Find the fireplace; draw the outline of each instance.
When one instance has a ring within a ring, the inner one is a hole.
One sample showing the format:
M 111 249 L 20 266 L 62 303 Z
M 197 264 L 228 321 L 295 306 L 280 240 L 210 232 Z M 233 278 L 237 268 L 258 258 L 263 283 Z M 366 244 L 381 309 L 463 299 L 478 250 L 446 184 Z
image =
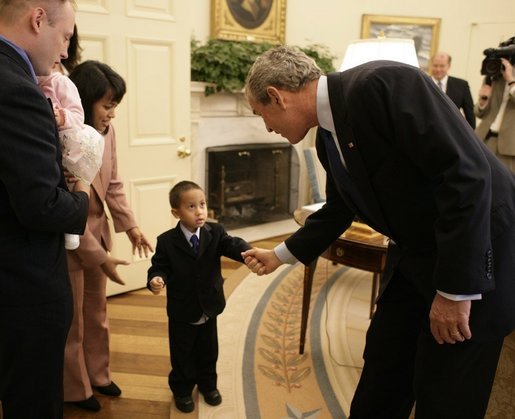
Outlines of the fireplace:
M 208 199 L 208 205 L 211 211 L 210 216 L 223 223 L 227 229 L 234 229 L 287 219 L 290 219 L 298 201 L 298 190 L 299 166 L 296 152 L 290 144 L 282 142 L 280 143 L 231 145 L 211 147 L 206 148 L 206 192 Z

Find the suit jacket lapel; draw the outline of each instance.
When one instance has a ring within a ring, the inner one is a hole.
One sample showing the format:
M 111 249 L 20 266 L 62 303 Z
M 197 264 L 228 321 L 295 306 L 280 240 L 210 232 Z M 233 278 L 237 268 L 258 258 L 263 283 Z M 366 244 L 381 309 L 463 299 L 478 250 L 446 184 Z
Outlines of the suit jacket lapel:
M 201 228 L 200 232 L 200 236 L 199 251 L 198 255 L 201 256 L 204 252 L 209 246 L 212 240 L 211 227 L 207 224 L 206 224 Z
M 192 257 L 197 258 L 190 244 L 182 232 L 179 221 L 176 226 L 172 231 L 171 237 L 173 240 L 173 245 Z M 200 255 L 200 250 L 199 253 Z
M 366 221 L 375 229 L 390 236 L 388 227 L 370 182 L 366 167 L 362 159 L 358 144 L 355 138 L 350 125 L 348 113 L 346 108 L 344 86 L 340 79 L 342 73 L 332 73 L 328 75 L 328 87 L 330 104 L 339 144 L 350 176 L 352 180 L 355 184 L 367 206 L 367 213 L 371 219 Z
M 200 238 L 198 255 L 194 253 L 191 245 L 184 235 L 178 222 L 175 229 L 174 229 L 171 237 L 173 238 L 174 245 L 188 254 L 195 258 L 203 256 L 202 255 L 209 246 L 212 240 L 211 228 L 207 223 L 202 227 L 200 231 Z
M 104 139 L 104 149 L 102 159 L 102 163 L 100 168 L 92 183 L 92 185 L 95 189 L 100 198 L 104 201 L 107 194 L 107 190 L 109 186 L 109 179 L 111 179 L 112 165 L 112 149 L 111 138 L 109 134 L 103 135 Z
M 96 191 L 99 197 L 101 197 L 101 199 L 104 199 L 106 195 L 106 191 L 104 189 L 101 179 L 100 172 L 97 174 L 92 182 L 92 185 Z

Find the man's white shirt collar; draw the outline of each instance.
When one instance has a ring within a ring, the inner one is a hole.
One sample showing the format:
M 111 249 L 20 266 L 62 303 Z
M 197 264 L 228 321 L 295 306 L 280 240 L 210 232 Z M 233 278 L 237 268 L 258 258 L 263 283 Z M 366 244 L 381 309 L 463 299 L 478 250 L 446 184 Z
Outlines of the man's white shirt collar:
M 329 97 L 327 80 L 327 76 L 321 76 L 319 79 L 317 89 L 317 98 L 316 102 L 317 112 L 317 116 L 320 127 L 329 131 L 334 134 L 336 134 L 336 131 L 331 110 L 330 105 Z
M 449 76 L 447 75 L 445 75 L 442 79 L 438 81 L 433 76 L 432 78 L 436 85 L 440 81 L 442 85 L 442 88 L 445 92 L 446 90 Z

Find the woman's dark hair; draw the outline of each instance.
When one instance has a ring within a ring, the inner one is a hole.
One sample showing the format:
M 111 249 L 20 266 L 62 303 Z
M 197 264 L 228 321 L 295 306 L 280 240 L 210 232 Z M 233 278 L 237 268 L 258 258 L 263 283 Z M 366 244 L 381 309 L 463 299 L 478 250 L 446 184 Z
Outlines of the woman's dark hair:
M 109 66 L 98 61 L 89 60 L 80 64 L 71 72 L 69 76 L 78 89 L 84 111 L 86 124 L 93 126 L 93 107 L 95 103 L 104 97 L 108 93 L 112 94 L 112 101 L 120 103 L 126 92 L 126 85 L 124 79 Z
M 68 53 L 68 57 L 62 60 L 61 63 L 69 73 L 76 67 L 81 60 L 82 47 L 80 46 L 78 34 L 76 25 L 74 25 L 74 29 L 72 37 L 70 39 L 68 48 L 67 53 Z

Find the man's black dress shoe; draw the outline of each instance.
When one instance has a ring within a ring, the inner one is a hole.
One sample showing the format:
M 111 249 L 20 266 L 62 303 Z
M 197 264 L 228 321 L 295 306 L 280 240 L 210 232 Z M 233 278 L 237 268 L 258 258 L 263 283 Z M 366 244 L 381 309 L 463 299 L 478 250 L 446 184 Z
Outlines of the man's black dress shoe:
M 74 405 L 82 409 L 93 411 L 99 411 L 101 408 L 101 406 L 97 399 L 92 395 L 91 397 L 85 400 L 72 402 Z
M 203 393 L 204 399 L 206 403 L 212 406 L 216 406 L 221 404 L 222 400 L 222 398 L 220 392 L 216 389 L 209 392 Z
M 194 401 L 193 400 L 191 396 L 186 396 L 178 397 L 174 396 L 174 398 L 175 404 L 178 410 L 185 413 L 189 413 L 193 411 L 195 407 Z
M 97 386 L 92 387 L 99 392 L 104 395 L 116 397 L 120 396 L 122 392 L 120 388 L 112 381 L 111 382 L 111 383 L 106 386 L 101 386 L 103 387 Z

